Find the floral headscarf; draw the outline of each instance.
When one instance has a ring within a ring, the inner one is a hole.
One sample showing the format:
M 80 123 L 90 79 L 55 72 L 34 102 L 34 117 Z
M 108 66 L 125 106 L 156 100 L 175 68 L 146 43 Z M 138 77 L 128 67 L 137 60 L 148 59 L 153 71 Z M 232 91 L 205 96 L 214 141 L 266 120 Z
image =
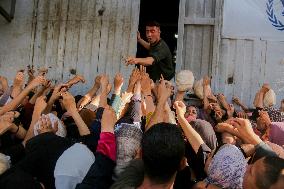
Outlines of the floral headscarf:
M 242 153 L 239 148 L 238 148 L 234 145 L 228 144 L 224 144 L 217 152 L 213 157 L 212 160 L 209 165 L 208 170 L 208 176 L 205 180 L 207 183 L 214 184 L 220 187 L 224 188 L 237 189 L 241 189 L 242 187 L 243 179 L 246 169 L 247 165 L 247 161 Z

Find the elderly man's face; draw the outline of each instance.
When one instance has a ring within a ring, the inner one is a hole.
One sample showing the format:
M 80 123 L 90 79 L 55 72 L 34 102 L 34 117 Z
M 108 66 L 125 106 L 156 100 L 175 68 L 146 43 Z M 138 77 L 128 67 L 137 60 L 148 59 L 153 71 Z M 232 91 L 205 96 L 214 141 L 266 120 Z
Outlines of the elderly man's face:
M 261 173 L 263 173 L 265 172 L 265 168 L 263 160 L 263 158 L 258 160 L 253 164 L 249 165 L 248 165 L 244 176 L 243 183 L 243 188 L 246 189 L 258 189 L 258 187 L 256 185 L 257 181 L 257 177 L 261 177 Z

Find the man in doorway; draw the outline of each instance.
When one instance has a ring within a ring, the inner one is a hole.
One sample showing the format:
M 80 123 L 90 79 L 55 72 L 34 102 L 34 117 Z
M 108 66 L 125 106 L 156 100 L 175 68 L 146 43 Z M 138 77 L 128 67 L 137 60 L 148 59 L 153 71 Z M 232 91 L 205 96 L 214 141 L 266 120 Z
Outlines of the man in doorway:
M 174 77 L 175 73 L 175 69 L 173 63 L 172 56 L 169 48 L 165 41 L 160 37 L 161 32 L 160 29 L 160 25 L 159 23 L 155 21 L 151 21 L 146 24 L 146 35 L 148 42 L 142 39 L 139 32 L 138 31 L 137 39 L 138 43 L 139 43 L 150 52 L 148 56 L 144 58 L 128 57 L 126 60 L 127 65 L 132 64 L 136 65 L 137 64 L 142 65 L 147 67 L 147 72 L 152 80 L 155 82 L 155 81 L 160 79 L 161 75 L 167 80 L 171 80 Z

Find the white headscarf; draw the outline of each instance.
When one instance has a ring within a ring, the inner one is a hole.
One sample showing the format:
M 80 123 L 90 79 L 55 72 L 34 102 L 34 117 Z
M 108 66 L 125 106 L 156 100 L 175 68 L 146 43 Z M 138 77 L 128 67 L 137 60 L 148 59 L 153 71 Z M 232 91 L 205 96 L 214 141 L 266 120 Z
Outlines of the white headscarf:
M 54 125 L 57 120 L 58 123 L 58 130 L 55 134 L 62 137 L 66 137 L 67 133 L 66 129 L 64 125 L 58 117 L 51 113 L 47 114 L 47 115 L 50 119 L 52 126 L 53 129 L 54 127 Z M 39 134 L 38 132 L 39 126 L 39 122 L 38 120 L 34 126 L 34 134 L 35 136 Z

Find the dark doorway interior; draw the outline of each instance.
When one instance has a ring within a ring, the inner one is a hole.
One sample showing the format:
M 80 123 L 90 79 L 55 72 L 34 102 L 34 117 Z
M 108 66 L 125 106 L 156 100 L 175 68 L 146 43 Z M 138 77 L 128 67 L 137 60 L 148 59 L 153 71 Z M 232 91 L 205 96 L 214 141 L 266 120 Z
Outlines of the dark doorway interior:
M 177 44 L 177 39 L 175 36 L 178 32 L 178 27 L 179 5 L 179 0 L 140 0 L 140 5 L 139 30 L 143 39 L 146 39 L 145 34 L 145 23 L 148 21 L 154 20 L 160 23 L 161 27 L 161 38 L 163 38 L 168 45 L 172 53 L 173 57 L 175 57 L 175 55 Z M 137 50 L 137 57 L 144 57 L 147 55 L 147 51 L 139 44 L 138 43 Z

